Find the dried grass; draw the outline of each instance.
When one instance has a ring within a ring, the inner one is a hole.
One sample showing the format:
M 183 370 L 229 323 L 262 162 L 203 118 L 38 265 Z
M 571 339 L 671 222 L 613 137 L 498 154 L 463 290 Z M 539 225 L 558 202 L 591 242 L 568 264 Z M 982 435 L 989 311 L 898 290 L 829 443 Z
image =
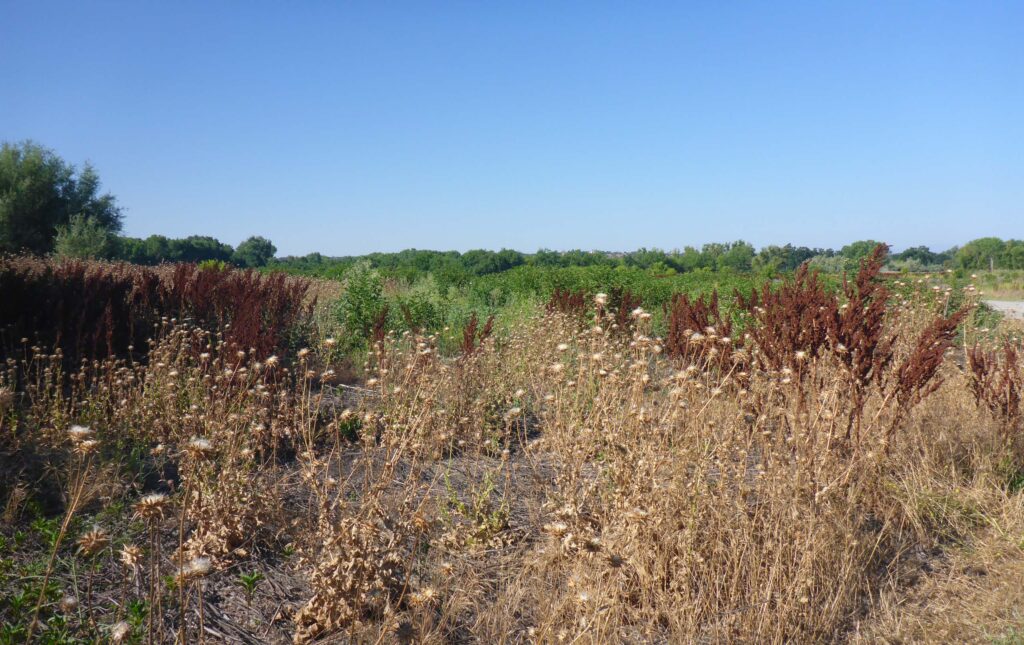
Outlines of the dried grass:
M 1014 627 L 1014 576 L 1024 571 L 1022 502 L 1012 483 L 1024 464 L 1018 427 L 1007 423 L 1003 383 L 1020 369 L 1018 354 L 972 349 L 967 372 L 948 359 L 966 317 L 888 302 L 871 259 L 840 301 L 804 269 L 779 289 L 743 298 L 734 311 L 711 299 L 676 298 L 668 309 L 668 335 L 654 334 L 650 315 L 625 294 L 581 305 L 582 294 L 563 294 L 519 328 L 501 336 L 472 319 L 459 357 L 441 356 L 436 335 L 381 333 L 371 352 L 363 388 L 329 387 L 333 344 L 297 352 L 291 364 L 234 347 L 225 336 L 182 323 L 162 326 L 144 364 L 111 358 L 84 364 L 61 386 L 61 356 L 28 349 L 26 358 L 9 363 L 0 384 L 13 392 L 17 418 L 2 451 L 38 469 L 4 470 L 15 510 L 41 471 L 66 472 L 82 462 L 82 449 L 65 432 L 73 422 L 91 428 L 96 460 L 127 467 L 126 454 L 143 446 L 145 457 L 134 478 L 113 467 L 131 482 L 119 492 L 146 527 L 121 537 L 137 547 L 129 586 L 122 575 L 94 578 L 93 620 L 71 619 L 76 634 L 97 639 L 121 619 L 117 595 L 146 599 L 153 610 L 144 630 L 155 640 L 267 640 L 377 642 L 666 642 L 977 641 Z M 243 602 L 231 600 L 231 576 L 255 566 L 266 574 L 268 585 Z M 109 500 L 79 497 L 73 512 L 95 517 Z M 91 556 L 122 572 L 112 548 Z M 73 589 L 74 579 L 58 566 L 54 578 Z M 157 582 L 169 574 L 180 582 L 172 593 Z M 44 616 L 60 610 L 44 601 Z

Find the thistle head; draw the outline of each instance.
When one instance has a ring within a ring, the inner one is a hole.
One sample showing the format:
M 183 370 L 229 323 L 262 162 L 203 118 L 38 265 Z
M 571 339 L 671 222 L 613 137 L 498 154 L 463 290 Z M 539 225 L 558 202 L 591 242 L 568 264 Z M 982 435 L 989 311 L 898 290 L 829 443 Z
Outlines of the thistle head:
M 99 441 L 92 439 L 87 439 L 76 443 L 74 450 L 77 454 L 84 456 L 95 452 L 99 446 Z
M 167 495 L 160 493 L 150 493 L 142 497 L 135 505 L 135 510 L 136 514 L 144 519 L 151 520 L 161 518 L 169 502 Z
M 87 557 L 95 556 L 108 546 L 110 542 L 108 534 L 99 527 L 95 525 L 91 530 L 81 536 L 77 542 L 80 552 Z
M 72 441 L 76 442 L 76 443 L 84 441 L 90 438 L 93 432 L 90 428 L 82 425 L 72 425 L 68 430 L 68 434 Z
M 185 446 L 183 450 L 188 456 L 194 459 L 201 459 L 210 456 L 214 450 L 213 445 L 208 439 L 200 437 L 193 437 Z
M 126 568 L 133 569 L 137 567 L 142 555 L 142 551 L 138 546 L 132 545 L 126 545 L 119 551 L 119 558 L 121 562 Z
M 129 623 L 125 621 L 120 621 L 112 626 L 110 632 L 110 639 L 112 643 L 121 643 L 131 634 L 131 627 Z
M 65 594 L 60 601 L 60 608 L 65 613 L 71 613 L 77 610 L 79 606 L 79 601 L 77 597 L 70 594 Z
M 180 585 L 208 575 L 212 569 L 212 562 L 210 558 L 201 556 L 194 558 L 184 565 L 178 573 L 176 577 Z

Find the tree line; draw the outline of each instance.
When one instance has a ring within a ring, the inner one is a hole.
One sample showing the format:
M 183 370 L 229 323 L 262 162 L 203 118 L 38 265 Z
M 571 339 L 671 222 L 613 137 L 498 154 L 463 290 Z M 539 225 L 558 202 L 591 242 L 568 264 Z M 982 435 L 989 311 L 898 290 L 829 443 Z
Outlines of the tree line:
M 209 236 L 195 235 L 177 239 L 154 234 L 144 239 L 122 236 L 123 214 L 113 194 L 101 193 L 98 172 L 88 162 L 79 170 L 47 148 L 30 142 L 3 143 L 0 149 L 0 252 L 45 254 L 118 260 L 147 265 L 169 262 L 222 262 L 244 267 L 272 267 L 297 273 L 324 275 L 340 274 L 361 260 L 388 274 L 406 278 L 429 272 L 453 282 L 504 271 L 523 265 L 545 267 L 606 266 L 638 267 L 661 275 L 702 270 L 775 273 L 791 271 L 807 260 L 823 271 L 849 271 L 879 243 L 873 240 L 861 240 L 836 249 L 774 244 L 758 249 L 744 241 L 687 246 L 677 250 L 643 249 L 625 253 L 581 250 L 558 251 L 543 249 L 531 254 L 510 250 L 433 251 L 412 249 L 394 253 L 374 253 L 363 256 L 329 257 L 319 253 L 275 258 L 277 248 L 266 237 L 252 236 L 235 247 Z M 920 245 L 889 256 L 887 266 L 890 270 L 931 271 L 952 268 L 971 270 L 1000 269 L 1024 269 L 1024 241 L 986 237 L 938 253 Z
M 0 147 L 0 252 L 45 254 L 127 261 L 139 264 L 153 265 L 165 262 L 190 262 L 219 261 L 245 267 L 267 266 L 276 253 L 276 247 L 264 237 L 254 236 L 233 247 L 209 236 L 193 236 L 177 239 L 156 235 L 143 239 L 122 236 L 123 212 L 112 194 L 101 193 L 99 175 L 88 162 L 79 170 L 50 150 L 32 141 L 17 143 L 3 143 Z

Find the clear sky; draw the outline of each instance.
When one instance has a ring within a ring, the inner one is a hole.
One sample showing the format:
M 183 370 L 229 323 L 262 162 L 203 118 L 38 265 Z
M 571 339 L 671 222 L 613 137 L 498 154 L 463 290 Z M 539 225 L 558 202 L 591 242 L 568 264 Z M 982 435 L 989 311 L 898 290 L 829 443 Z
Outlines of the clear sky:
M 415 2 L 61 2 L 0 0 L 0 140 L 34 139 L 76 164 L 90 159 L 125 209 L 127 235 L 212 235 L 234 245 L 252 233 L 270 237 L 283 254 L 350 254 L 407 248 L 631 249 L 643 246 L 668 248 L 742 238 L 759 247 L 772 242 L 834 247 L 863 237 L 942 249 L 980 236 L 1024 237 L 1024 2 L 957 2 Z

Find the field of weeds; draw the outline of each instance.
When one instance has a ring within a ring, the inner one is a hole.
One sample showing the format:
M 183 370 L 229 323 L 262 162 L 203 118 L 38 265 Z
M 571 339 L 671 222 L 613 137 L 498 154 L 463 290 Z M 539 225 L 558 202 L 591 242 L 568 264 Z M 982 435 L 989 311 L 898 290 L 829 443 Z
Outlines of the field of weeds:
M 908 282 L 894 292 L 880 279 L 881 249 L 836 293 L 805 267 L 783 282 L 747 294 L 673 297 L 654 318 L 631 293 L 559 292 L 509 326 L 475 315 L 457 331 L 458 347 L 441 346 L 438 333 L 394 332 L 370 320 L 365 364 L 352 365 L 344 328 L 327 325 L 312 296 L 338 297 L 332 289 L 297 279 L 192 267 L 151 269 L 9 258 L 0 269 L 3 368 L 0 381 L 0 643 L 329 642 L 520 643 L 719 642 L 1018 642 L 1024 634 L 1024 438 L 1021 403 L 1024 375 L 1019 330 L 977 328 L 972 298 Z

